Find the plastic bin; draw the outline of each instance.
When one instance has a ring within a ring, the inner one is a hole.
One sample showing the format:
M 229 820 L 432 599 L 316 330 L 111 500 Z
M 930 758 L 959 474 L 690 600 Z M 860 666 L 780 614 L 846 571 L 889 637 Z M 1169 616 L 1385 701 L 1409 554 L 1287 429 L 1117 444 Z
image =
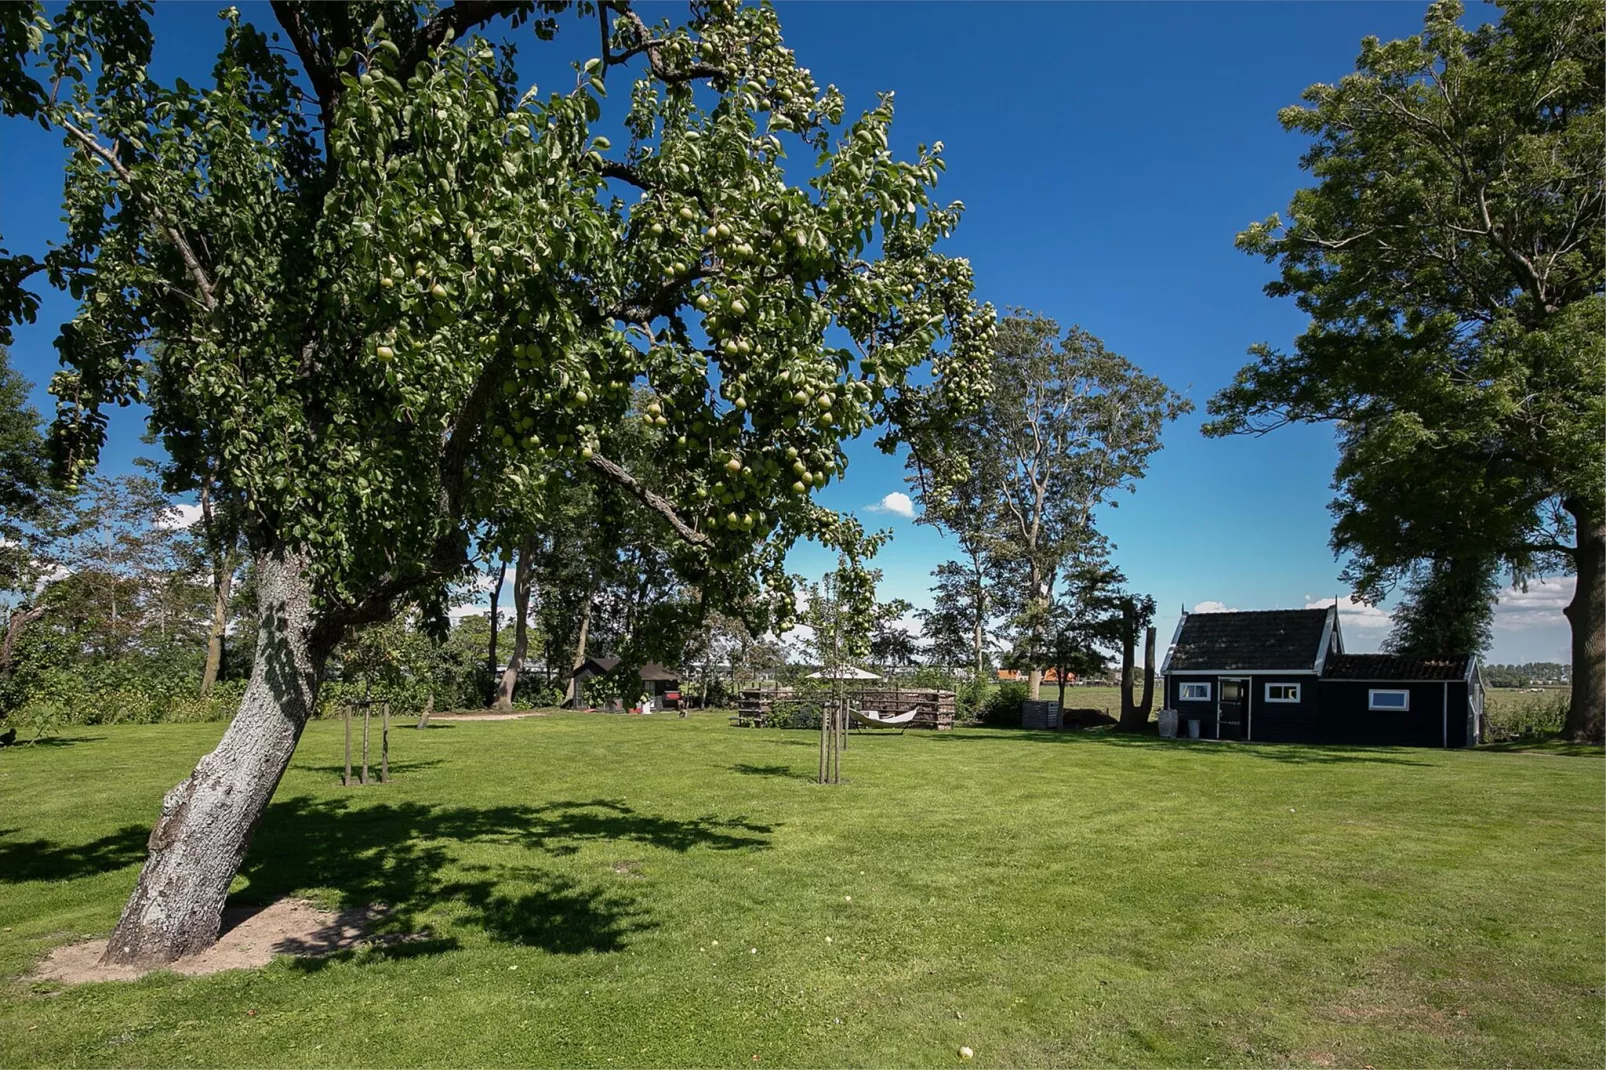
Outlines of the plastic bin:
M 1163 738 L 1175 738 L 1177 732 L 1178 718 L 1178 711 L 1169 709 L 1160 709 L 1157 714 L 1159 735 Z

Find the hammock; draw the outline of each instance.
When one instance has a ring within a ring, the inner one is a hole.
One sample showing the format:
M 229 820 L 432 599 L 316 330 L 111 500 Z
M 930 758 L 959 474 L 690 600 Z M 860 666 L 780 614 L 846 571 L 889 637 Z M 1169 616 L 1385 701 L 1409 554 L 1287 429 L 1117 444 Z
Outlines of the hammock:
M 906 728 L 923 710 L 913 710 L 894 715 L 885 715 L 875 710 L 861 710 L 850 707 L 849 712 L 852 719 L 867 727 L 874 728 Z

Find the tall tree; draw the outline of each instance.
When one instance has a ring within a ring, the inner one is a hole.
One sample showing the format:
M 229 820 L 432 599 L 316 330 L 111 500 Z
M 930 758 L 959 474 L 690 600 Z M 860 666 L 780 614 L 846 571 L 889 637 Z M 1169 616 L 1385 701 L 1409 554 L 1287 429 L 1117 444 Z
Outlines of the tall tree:
M 938 146 L 897 161 L 887 150 L 892 98 L 847 124 L 842 94 L 818 87 L 782 42 L 775 11 L 721 0 L 695 5 L 686 23 L 650 25 L 624 0 L 573 7 L 554 2 L 322 5 L 284 1 L 271 9 L 293 56 L 231 8 L 211 84 L 153 81 L 148 4 L 71 3 L 41 28 L 25 93 L 74 150 L 66 175 L 67 241 L 49 254 L 50 276 L 82 300 L 60 337 L 55 439 L 65 473 L 81 477 L 104 441 L 105 406 L 142 396 L 155 431 L 179 463 L 215 456 L 217 485 L 244 503 L 260 616 L 252 677 L 225 738 L 165 800 L 145 866 L 106 951 L 108 962 L 162 963 L 215 941 L 225 893 L 316 702 L 322 665 L 341 634 L 417 600 L 438 625 L 448 582 L 465 570 L 470 541 L 505 488 L 590 471 L 626 488 L 675 534 L 674 563 L 720 602 L 756 588 L 769 591 L 775 621 L 791 613 L 783 554 L 795 537 L 824 530 L 828 517 L 809 496 L 843 468 L 841 441 L 918 407 L 925 392 L 981 390 L 992 314 L 972 305 L 969 265 L 933 252 L 959 218 L 929 197 L 942 163 Z M 544 96 L 517 86 L 511 55 L 474 32 L 491 20 L 550 43 L 564 11 L 580 21 L 573 90 Z M 635 382 L 655 392 L 676 454 L 673 483 L 649 487 L 609 455 L 609 432 L 624 414 Z M 609 74 L 629 76 L 618 141 L 598 131 Z M 908 373 L 936 353 L 932 385 L 909 386 Z M 781 162 L 788 144 L 807 150 L 806 177 Z
M 1499 591 L 1499 563 L 1491 555 L 1482 558 L 1434 560 L 1422 563 L 1409 580 L 1404 599 L 1393 615 L 1394 622 L 1383 649 L 1395 653 L 1428 656 L 1450 653 L 1484 653 L 1492 643 L 1493 608 Z
M 515 551 L 514 586 L 514 630 L 513 647 L 509 654 L 506 667 L 499 680 L 492 705 L 499 710 L 511 710 L 517 685 L 528 654 L 529 642 L 528 628 L 537 538 L 533 535 L 525 537 Z
M 42 544 L 42 529 L 48 529 L 57 499 L 49 481 L 48 458 L 38 412 L 28 403 L 29 383 L 11 367 L 4 334 L 0 334 L 0 607 L 4 607 L 4 625 L 0 640 L 0 678 L 9 673 L 12 652 L 24 629 L 46 611 L 35 595 L 47 565 Z
M 991 573 L 1008 579 L 998 585 L 997 598 L 1015 622 L 1017 658 L 1027 670 L 1030 696 L 1039 697 L 1043 658 L 1049 646 L 1056 583 L 1068 567 L 1082 568 L 1102 559 L 1106 546 L 1094 527 L 1094 512 L 1122 491 L 1132 491 L 1159 447 L 1163 425 L 1191 409 L 1191 404 L 1078 326 L 1062 332 L 1053 319 L 1018 309 L 999 322 L 988 399 L 966 433 L 954 439 L 970 447 L 950 459 L 922 457 L 937 489 L 927 496 L 958 504 L 974 495 L 977 505 L 967 526 L 980 525 Z
M 936 459 L 929 463 L 919 451 L 911 451 L 907 464 L 909 483 L 921 508 L 917 522 L 954 534 L 962 556 L 941 564 L 933 573 L 933 609 L 920 611 L 923 633 L 933 646 L 933 655 L 942 663 L 952 665 L 970 663 L 978 680 L 984 674 L 990 643 L 989 625 L 994 609 L 988 554 L 989 525 L 988 521 L 992 492 L 985 466 L 971 466 L 969 458 L 979 456 L 984 445 L 974 437 L 981 429 L 978 421 L 968 421 L 947 429 L 939 450 L 928 450 Z
M 1301 162 L 1316 182 L 1295 194 L 1287 225 L 1276 215 L 1238 235 L 1239 247 L 1280 266 L 1268 294 L 1293 297 L 1312 320 L 1290 354 L 1257 345 L 1254 362 L 1211 401 L 1207 434 L 1263 433 L 1286 423 L 1332 421 L 1341 425 L 1333 546 L 1353 558 L 1348 574 L 1361 598 L 1376 600 L 1425 561 L 1494 557 L 1518 576 L 1557 566 L 1578 576 L 1577 594 L 1566 611 L 1573 634 L 1573 700 L 1566 731 L 1576 739 L 1600 740 L 1606 717 L 1606 419 L 1606 247 L 1606 185 L 1603 181 L 1606 16 L 1598 3 L 1547 2 L 1505 4 L 1499 24 L 1464 29 L 1461 4 L 1442 0 L 1428 8 L 1422 35 L 1387 43 L 1365 39 L 1354 75 L 1304 92 L 1305 105 L 1283 109 L 1282 124 L 1314 139 Z

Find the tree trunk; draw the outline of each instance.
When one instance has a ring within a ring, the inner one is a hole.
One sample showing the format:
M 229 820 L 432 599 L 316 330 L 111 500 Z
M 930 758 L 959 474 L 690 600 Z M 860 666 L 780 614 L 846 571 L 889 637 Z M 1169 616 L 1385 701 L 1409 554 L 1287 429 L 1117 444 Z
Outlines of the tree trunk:
M 975 622 L 973 639 L 974 651 L 975 674 L 978 681 L 982 678 L 984 670 L 984 624 L 982 616 L 978 613 Z
M 1144 682 L 1141 702 L 1134 700 L 1134 648 L 1136 640 L 1137 620 L 1133 604 L 1129 601 L 1124 605 L 1123 650 L 1121 691 L 1121 711 L 1118 727 L 1123 732 L 1142 732 L 1149 721 L 1153 703 L 1156 634 L 1153 626 L 1145 628 L 1145 651 Z
M 9 617 L 4 638 L 0 643 L 0 680 L 9 677 L 11 670 L 11 662 L 16 641 L 21 635 L 26 625 L 42 617 L 46 611 L 46 606 L 37 606 L 13 609 Z
M 237 713 L 216 749 L 201 759 L 190 776 L 165 795 L 160 816 L 150 837 L 148 857 L 101 961 L 106 964 L 159 965 L 202 951 L 217 940 L 225 898 L 254 832 L 292 756 L 304 726 L 315 707 L 320 672 L 333 640 L 315 637 L 310 605 L 310 583 L 301 557 L 281 550 L 257 556 L 258 634 L 252 674 Z
M 505 711 L 512 709 L 514 694 L 528 649 L 527 619 L 533 572 L 531 559 L 534 547 L 527 541 L 518 550 L 515 568 L 515 625 L 514 646 L 503 674 L 493 704 L 494 708 Z
M 497 650 L 500 594 L 505 580 L 506 560 L 499 563 L 495 584 L 492 590 L 489 614 L 489 635 L 487 655 L 487 680 L 491 682 L 487 702 L 488 707 L 494 702 L 497 689 Z
M 591 595 L 588 591 L 585 602 L 570 676 L 566 685 L 564 705 L 573 708 L 579 708 L 579 685 L 575 675 L 585 662 L 589 625 L 591 614 Z
M 1574 517 L 1577 530 L 1577 549 L 1574 555 L 1576 578 L 1575 596 L 1564 611 L 1571 625 L 1572 675 L 1571 703 L 1565 726 L 1565 736 L 1577 742 L 1601 743 L 1606 732 L 1606 518 L 1594 515 L 1581 503 L 1569 500 L 1567 507 Z
M 200 692 L 203 698 L 209 695 L 219 675 L 223 655 L 228 615 L 228 606 L 232 585 L 233 571 L 222 557 L 218 557 L 214 564 L 214 598 L 213 617 L 209 633 L 207 651 Z

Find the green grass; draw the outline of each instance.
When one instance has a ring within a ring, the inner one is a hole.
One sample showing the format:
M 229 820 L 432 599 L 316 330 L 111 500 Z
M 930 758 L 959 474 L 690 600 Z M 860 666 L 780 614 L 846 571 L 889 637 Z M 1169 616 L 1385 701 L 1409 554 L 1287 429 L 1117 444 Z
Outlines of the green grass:
M 21 1065 L 954 1065 L 960 1044 L 975 1048 L 977 1065 L 1602 1065 L 1606 838 L 1600 750 L 1574 755 L 1199 744 L 982 730 L 853 737 L 841 787 L 815 787 L 812 733 L 731 729 L 713 712 L 688 718 L 579 715 L 396 731 L 391 786 L 338 788 L 339 724 L 313 723 L 259 833 L 235 893 L 242 903 L 304 893 L 326 904 L 392 903 L 397 927 L 432 932 L 424 943 L 192 979 L 169 975 L 65 989 L 22 979 L 52 945 L 109 930 L 132 881 L 159 798 L 219 736 L 218 724 L 77 729 L 69 739 L 0 755 L 0 1064 Z

